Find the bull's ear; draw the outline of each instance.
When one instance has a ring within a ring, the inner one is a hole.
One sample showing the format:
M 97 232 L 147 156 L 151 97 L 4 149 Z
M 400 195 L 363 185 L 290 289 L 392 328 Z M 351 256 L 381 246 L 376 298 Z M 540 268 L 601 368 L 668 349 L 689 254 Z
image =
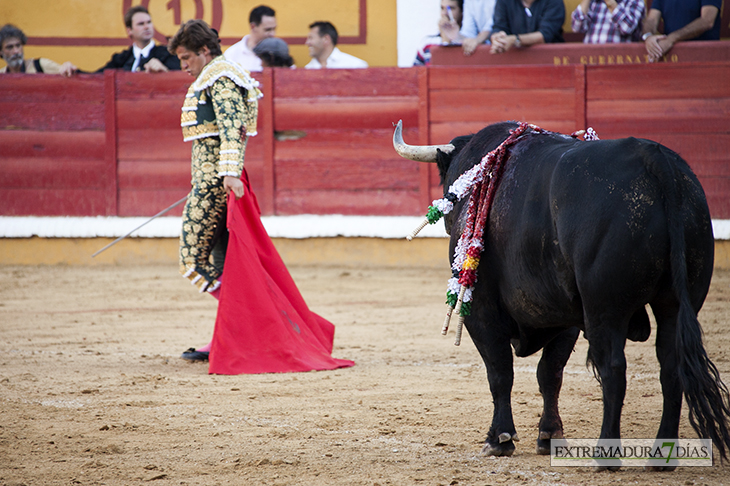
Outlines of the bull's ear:
M 437 162 L 437 151 L 440 150 L 445 153 L 450 153 L 456 148 L 450 144 L 443 145 L 421 146 L 408 145 L 404 142 L 402 134 L 402 120 L 399 120 L 395 128 L 393 139 L 394 148 L 400 156 L 412 160 L 433 163 Z
M 440 184 L 444 185 L 446 180 L 446 176 L 451 163 L 453 157 L 451 153 L 446 153 L 437 148 L 437 158 L 436 162 L 439 172 L 440 180 Z
M 442 186 L 445 182 L 447 173 L 451 164 L 453 159 L 459 155 L 464 147 L 469 143 L 473 137 L 473 134 L 471 135 L 460 136 L 453 139 L 449 145 L 455 149 L 447 152 L 437 149 L 437 159 L 436 159 Z

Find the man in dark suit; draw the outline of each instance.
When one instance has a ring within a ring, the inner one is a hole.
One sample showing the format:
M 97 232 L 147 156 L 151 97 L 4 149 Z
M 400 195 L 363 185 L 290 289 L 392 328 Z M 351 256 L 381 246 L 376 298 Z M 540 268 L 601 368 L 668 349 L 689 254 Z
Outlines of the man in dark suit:
M 180 69 L 179 61 L 177 57 L 169 53 L 166 46 L 156 45 L 153 39 L 154 33 L 154 28 L 151 17 L 145 7 L 139 5 L 131 8 L 126 12 L 124 18 L 127 34 L 133 42 L 132 46 L 127 50 L 114 54 L 109 62 L 96 72 L 100 72 L 109 69 L 122 69 L 128 71 L 163 72 Z

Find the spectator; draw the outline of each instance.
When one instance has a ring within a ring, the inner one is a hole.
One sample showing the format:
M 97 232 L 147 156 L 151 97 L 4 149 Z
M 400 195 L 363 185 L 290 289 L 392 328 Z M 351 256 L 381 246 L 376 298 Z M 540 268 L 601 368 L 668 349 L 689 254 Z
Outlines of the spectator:
M 644 40 L 650 62 L 657 61 L 671 49 L 676 42 L 686 40 L 719 40 L 721 22 L 719 14 L 723 0 L 653 0 L 652 4 L 644 24 L 642 40 Z M 664 36 L 658 33 L 659 20 L 664 20 Z
M 180 63 L 176 56 L 170 54 L 165 46 L 155 44 L 153 39 L 155 31 L 149 11 L 143 6 L 139 5 L 129 8 L 123 17 L 127 34 L 132 41 L 132 46 L 127 50 L 114 54 L 109 62 L 96 72 L 101 72 L 108 69 L 119 69 L 136 72 L 141 71 L 157 73 L 180 69 Z
M 340 69 L 353 68 L 368 68 L 367 62 L 354 56 L 344 53 L 337 48 L 338 34 L 334 25 L 329 22 L 318 21 L 309 25 L 310 30 L 305 43 L 308 47 L 310 56 L 313 58 L 304 68 L 309 69 L 334 68 Z
M 582 0 L 570 17 L 573 31 L 577 33 L 586 33 L 583 42 L 595 44 L 629 42 L 640 40 L 641 22 L 644 15 L 644 0 Z
M 254 48 L 254 52 L 261 60 L 263 67 L 293 67 L 294 61 L 290 55 L 288 45 L 281 39 L 272 37 L 263 40 Z
M 468 56 L 472 54 L 478 46 L 484 43 L 489 39 L 493 29 L 493 22 L 496 0 L 464 0 L 464 16 L 460 34 L 464 54 Z
M 464 0 L 441 0 L 441 15 L 438 23 L 439 33 L 437 34 L 426 36 L 422 41 L 421 47 L 419 48 L 414 62 L 414 66 L 421 66 L 430 64 L 431 55 L 430 50 L 431 46 L 449 44 L 457 40 L 462 23 Z
M 225 51 L 224 55 L 226 59 L 237 63 L 244 69 L 251 71 L 262 71 L 263 68 L 261 59 L 255 54 L 254 49 L 260 42 L 267 38 L 273 38 L 276 32 L 277 24 L 274 10 L 268 6 L 263 5 L 253 8 L 249 15 L 250 33 L 242 38 L 242 40 L 232 46 Z
M 11 24 L 7 24 L 0 29 L 0 56 L 8 65 L 0 69 L 0 73 L 37 73 L 60 74 L 67 77 L 72 75 L 77 71 L 77 67 L 69 62 L 60 65 L 51 60 L 45 58 L 29 59 L 24 58 L 24 46 L 27 42 L 27 37 L 20 29 Z
M 491 36 L 491 53 L 502 53 L 514 48 L 526 47 L 537 44 L 546 43 L 564 42 L 562 35 L 562 25 L 565 19 L 565 8 L 562 0 L 497 0 L 495 8 L 493 32 Z

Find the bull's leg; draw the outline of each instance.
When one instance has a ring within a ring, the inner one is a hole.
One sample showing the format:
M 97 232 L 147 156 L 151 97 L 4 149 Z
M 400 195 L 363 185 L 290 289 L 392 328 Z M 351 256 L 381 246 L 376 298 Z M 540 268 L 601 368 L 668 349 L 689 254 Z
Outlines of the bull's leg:
M 470 328 L 470 334 L 486 366 L 489 384 L 494 406 L 493 419 L 482 452 L 487 455 L 504 456 L 511 456 L 515 449 L 514 441 L 517 437 L 513 419 L 510 397 L 514 378 L 512 349 L 510 344 L 509 335 L 494 331 L 493 328 L 507 328 L 507 326 L 500 326 L 491 321 L 489 326 L 482 326 L 473 334 Z
M 600 336 L 590 335 L 589 357 L 595 367 L 601 382 L 603 394 L 604 412 L 600 438 L 605 439 L 620 439 L 620 425 L 621 413 L 626 390 L 626 362 L 624 351 L 625 338 L 610 334 L 604 333 L 609 335 Z
M 588 327 L 589 319 L 586 325 L 588 330 L 589 350 L 588 355 L 601 381 L 603 396 L 603 420 L 600 437 L 602 439 L 619 439 L 621 415 L 626 389 L 626 361 L 624 351 L 626 339 L 626 326 L 615 325 L 616 327 L 602 323 Z M 597 468 L 602 469 L 619 470 L 618 466 Z
M 663 396 L 663 408 L 661 421 L 657 435 L 657 439 L 666 438 L 677 438 L 681 413 L 682 399 L 682 390 L 677 371 L 676 337 L 677 309 L 664 313 L 653 307 L 657 323 L 656 353 L 660 366 L 660 379 Z M 648 470 L 660 471 L 665 470 L 674 470 L 676 467 L 647 467 Z
M 573 350 L 580 332 L 578 328 L 571 328 L 562 332 L 547 344 L 544 349 L 537 370 L 537 376 L 540 392 L 543 397 L 544 407 L 539 426 L 539 435 L 537 441 L 537 454 L 546 455 L 550 453 L 550 439 L 563 439 L 563 427 L 558 408 L 558 400 L 563 378 L 563 370 Z

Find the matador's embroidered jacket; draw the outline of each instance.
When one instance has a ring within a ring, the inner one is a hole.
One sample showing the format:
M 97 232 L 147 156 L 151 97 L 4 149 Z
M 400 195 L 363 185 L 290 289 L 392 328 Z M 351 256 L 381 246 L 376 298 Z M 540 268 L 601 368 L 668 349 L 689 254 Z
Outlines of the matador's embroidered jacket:
M 182 110 L 181 125 L 185 141 L 193 141 L 191 170 L 192 180 L 192 189 L 183 213 L 183 224 L 180 242 L 180 271 L 203 291 L 212 291 L 218 288 L 221 269 L 211 264 L 210 257 L 216 228 L 226 207 L 226 195 L 223 185 L 223 176 L 241 177 L 243 168 L 246 137 L 255 135 L 258 109 L 258 99 L 261 95 L 256 81 L 236 64 L 219 55 L 206 66 L 188 90 Z
M 228 175 L 240 177 L 243 165 L 244 151 L 242 128 L 247 136 L 254 136 L 257 132 L 256 126 L 258 109 L 257 99 L 262 96 L 258 88 L 259 84 L 235 63 L 228 61 L 222 56 L 218 56 L 205 67 L 193 84 L 189 87 L 182 110 L 181 123 L 184 141 L 191 141 L 211 137 L 219 137 L 221 142 L 220 147 L 220 159 L 218 163 L 218 175 L 222 177 Z M 234 92 L 238 88 L 245 90 L 246 99 L 242 106 L 235 106 Z

